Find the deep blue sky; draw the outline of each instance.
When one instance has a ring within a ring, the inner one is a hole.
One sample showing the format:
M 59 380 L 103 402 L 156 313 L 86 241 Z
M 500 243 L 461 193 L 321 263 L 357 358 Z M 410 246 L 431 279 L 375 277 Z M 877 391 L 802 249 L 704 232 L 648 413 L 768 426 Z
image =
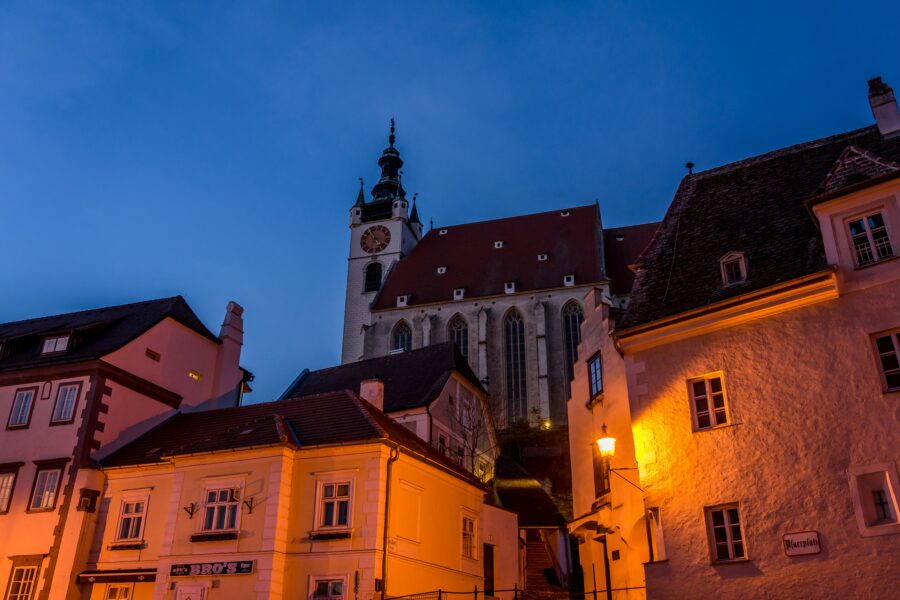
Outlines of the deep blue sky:
M 28 1 L 0 3 L 0 208 L 5 256 L 1 263 L 0 322 L 182 293 L 215 332 L 230 298 L 246 306 L 245 365 L 257 374 L 255 402 L 276 396 L 302 368 L 335 364 L 339 357 L 350 207 L 361 175 L 372 187 L 390 116 L 396 116 L 407 190 L 419 193 L 423 221 L 444 225 L 600 201 L 606 226 L 660 219 L 689 159 L 704 169 L 765 151 L 871 124 L 865 80 L 878 74 L 900 89 L 899 2 L 751 2 L 734 9 L 721 2 L 552 2 L 170 3 L 41 3 Z

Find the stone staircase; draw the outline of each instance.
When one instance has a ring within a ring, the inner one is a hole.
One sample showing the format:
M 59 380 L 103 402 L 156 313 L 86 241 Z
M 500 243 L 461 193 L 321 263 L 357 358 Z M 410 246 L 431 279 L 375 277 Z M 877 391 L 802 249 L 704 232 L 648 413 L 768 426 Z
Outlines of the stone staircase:
M 528 530 L 526 536 L 526 584 L 525 588 L 529 596 L 560 598 L 568 598 L 567 590 L 559 582 L 554 566 L 554 562 L 537 530 Z

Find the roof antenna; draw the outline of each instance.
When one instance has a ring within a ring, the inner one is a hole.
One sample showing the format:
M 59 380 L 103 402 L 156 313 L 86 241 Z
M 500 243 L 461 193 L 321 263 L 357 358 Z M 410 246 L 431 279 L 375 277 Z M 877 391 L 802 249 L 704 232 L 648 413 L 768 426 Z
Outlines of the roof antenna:
M 689 175 L 693 174 L 693 169 L 695 165 L 694 163 L 689 161 L 684 166 L 688 169 Z

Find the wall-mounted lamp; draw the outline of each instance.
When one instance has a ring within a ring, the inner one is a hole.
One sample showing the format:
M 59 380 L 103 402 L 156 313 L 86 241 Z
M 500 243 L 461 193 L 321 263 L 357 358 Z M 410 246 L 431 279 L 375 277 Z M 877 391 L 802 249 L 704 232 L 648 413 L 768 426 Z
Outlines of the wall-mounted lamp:
M 603 424 L 602 429 L 602 437 L 596 440 L 600 453 L 601 457 L 607 458 L 614 457 L 616 440 L 615 438 L 607 435 L 607 428 L 606 424 Z

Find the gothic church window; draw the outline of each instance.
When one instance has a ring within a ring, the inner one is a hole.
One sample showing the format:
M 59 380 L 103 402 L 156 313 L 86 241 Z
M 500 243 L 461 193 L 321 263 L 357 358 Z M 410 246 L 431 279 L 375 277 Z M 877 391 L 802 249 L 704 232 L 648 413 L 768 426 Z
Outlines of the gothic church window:
M 401 352 L 411 350 L 412 344 L 412 332 L 409 326 L 404 321 L 400 321 L 394 328 L 391 337 L 391 352 Z
M 578 346 L 581 340 L 580 335 L 580 326 L 583 320 L 583 312 L 579 304 L 575 301 L 571 301 L 563 308 L 563 322 L 564 344 L 567 370 L 569 382 L 573 377 L 573 369 L 578 357 Z
M 364 292 L 369 292 L 378 291 L 381 285 L 382 277 L 382 265 L 377 262 L 371 262 L 365 269 Z
M 512 308 L 507 314 L 504 321 L 506 369 L 506 385 L 508 409 L 508 423 L 518 420 L 527 418 L 527 408 L 525 350 L 525 337 L 524 322 L 519 312 Z
M 460 315 L 456 315 L 451 320 L 448 326 L 449 339 L 454 342 L 464 357 L 468 360 L 468 327 L 466 322 Z

